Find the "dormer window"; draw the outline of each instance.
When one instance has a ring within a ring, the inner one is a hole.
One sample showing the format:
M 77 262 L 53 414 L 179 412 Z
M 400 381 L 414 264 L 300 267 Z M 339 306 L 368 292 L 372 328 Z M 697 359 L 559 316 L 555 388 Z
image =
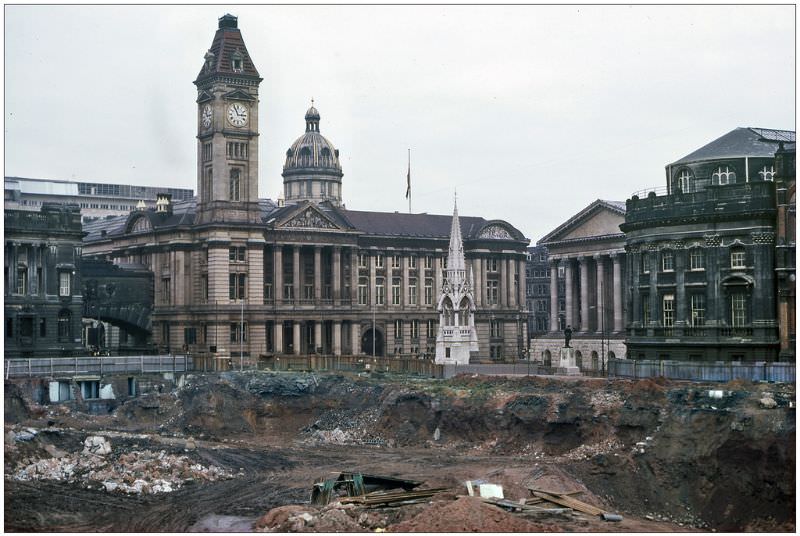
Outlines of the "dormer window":
M 691 172 L 686 169 L 680 172 L 677 179 L 678 188 L 684 193 L 693 193 L 693 182 Z
M 237 72 L 243 72 L 243 61 L 244 57 L 239 50 L 236 50 L 231 56 L 232 71 Z
M 767 166 L 765 165 L 759 173 L 759 175 L 763 181 L 773 181 L 775 172 L 774 170 L 774 166 Z

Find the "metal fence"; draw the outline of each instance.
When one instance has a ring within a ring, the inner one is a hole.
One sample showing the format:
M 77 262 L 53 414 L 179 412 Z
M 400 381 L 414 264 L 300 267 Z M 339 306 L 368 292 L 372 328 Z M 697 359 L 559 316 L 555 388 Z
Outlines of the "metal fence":
M 190 357 L 185 355 L 142 355 L 134 356 L 110 357 L 106 356 L 86 357 L 70 357 L 9 359 L 5 360 L 5 378 L 20 377 L 47 376 L 52 377 L 82 375 L 95 375 L 125 373 L 147 373 L 184 372 L 192 369 L 192 361 Z
M 765 381 L 791 383 L 795 382 L 795 363 L 765 362 L 755 362 L 749 363 L 722 361 L 710 362 L 697 362 L 645 360 L 629 360 L 611 359 L 608 363 L 609 377 L 645 378 L 662 377 L 669 379 L 720 382 L 736 380 Z
M 386 372 L 410 374 L 442 378 L 442 365 L 438 365 L 427 359 L 361 356 L 339 356 L 307 355 L 292 356 L 282 355 L 278 356 L 262 357 L 259 362 L 259 368 L 263 368 L 276 371 L 349 371 L 354 372 L 367 371 Z
M 533 363 L 525 362 L 517 363 L 479 364 L 458 365 L 454 364 L 439 365 L 442 367 L 442 378 L 450 378 L 460 374 L 503 375 L 530 375 L 539 373 L 537 365 Z

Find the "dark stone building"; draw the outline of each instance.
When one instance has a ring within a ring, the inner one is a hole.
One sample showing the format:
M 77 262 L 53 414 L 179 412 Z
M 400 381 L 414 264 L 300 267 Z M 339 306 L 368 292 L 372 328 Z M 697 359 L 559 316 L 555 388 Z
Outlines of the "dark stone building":
M 770 361 L 778 358 L 779 344 L 778 333 L 776 259 L 777 204 L 775 176 L 775 154 L 781 142 L 794 142 L 794 132 L 751 128 L 738 128 L 668 166 L 666 194 L 655 191 L 629 199 L 622 229 L 626 235 L 627 269 L 628 357 L 640 359 Z
M 781 361 L 794 361 L 796 353 L 796 276 L 795 272 L 796 254 L 796 168 L 796 143 L 782 143 L 776 153 L 775 172 L 777 211 L 776 269 L 778 290 L 778 314 Z
M 528 339 L 549 332 L 550 308 L 550 276 L 547 247 L 542 246 L 528 247 L 528 258 L 526 264 L 526 296 L 528 316 Z
M 4 210 L 5 238 L 4 273 L 5 358 L 70 356 L 81 352 L 81 316 L 83 307 L 79 263 L 82 235 L 80 210 L 76 205 L 43 204 L 40 211 Z

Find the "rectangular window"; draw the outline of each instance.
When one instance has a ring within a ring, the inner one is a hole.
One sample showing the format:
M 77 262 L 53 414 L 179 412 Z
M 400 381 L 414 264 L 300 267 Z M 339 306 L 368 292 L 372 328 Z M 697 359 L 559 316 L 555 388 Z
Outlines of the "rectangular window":
M 284 284 L 283 293 L 283 299 L 286 300 L 294 300 L 294 288 L 292 283 L 286 283 Z
M 17 273 L 17 294 L 23 295 L 27 294 L 27 268 L 18 268 Z
M 162 303 L 167 304 L 171 303 L 171 278 L 162 278 Z
M 432 305 L 433 301 L 433 278 L 426 278 L 425 281 L 424 295 L 425 305 Z
M 366 278 L 360 278 L 358 286 L 358 305 L 368 305 L 367 279 Z
M 665 251 L 661 253 L 662 265 L 662 272 L 674 271 L 674 255 L 672 251 Z
M 184 344 L 188 345 L 192 344 L 196 344 L 197 340 L 196 335 L 196 328 L 191 327 L 189 328 L 184 328 Z
M 412 339 L 418 339 L 419 337 L 419 321 L 417 320 L 413 320 L 411 321 L 410 330 L 410 334 Z
M 498 320 L 492 319 L 490 321 L 490 337 L 494 338 L 498 338 L 502 337 L 502 322 Z
M 29 337 L 27 338 L 33 337 L 34 326 L 33 323 L 33 317 L 25 316 L 20 319 L 20 335 L 23 337 Z
M 731 295 L 731 322 L 733 327 L 742 327 L 747 325 L 747 295 L 744 293 L 735 293 Z
M 431 256 L 425 256 L 424 261 L 424 268 L 427 269 L 431 269 L 433 264 Z
M 732 249 L 730 254 L 731 264 L 731 268 L 745 268 L 745 250 L 738 248 L 736 249 Z
M 229 247 L 229 262 L 244 262 L 246 259 L 246 247 Z
M 663 326 L 669 328 L 674 326 L 674 295 L 670 294 L 665 294 L 662 299 L 663 307 L 663 319 L 662 317 Z
M 392 268 L 400 268 L 400 256 L 398 255 L 393 255 L 392 258 L 391 264 Z
M 641 297 L 642 316 L 642 320 L 643 326 L 647 326 L 650 321 L 650 305 L 649 294 L 642 294 Z
M 392 279 L 392 305 L 400 305 L 400 295 L 401 291 L 400 284 L 400 277 L 396 277 Z
M 229 199 L 232 201 L 240 201 L 240 184 L 241 170 L 237 168 L 233 168 L 230 170 L 229 189 Z
M 494 305 L 498 304 L 499 288 L 499 282 L 495 280 L 488 280 L 487 283 L 487 303 L 490 305 Z
M 68 341 L 71 336 L 71 316 L 69 311 L 64 311 L 59 314 L 57 321 L 57 333 L 59 341 Z
M 61 271 L 63 272 L 59 272 L 59 295 L 63 297 L 64 296 L 71 296 L 71 275 L 69 272 L 65 272 Z
M 558 279 L 564 279 L 565 277 L 565 267 L 561 266 L 559 266 L 557 270 L 557 275 Z
M 490 272 L 497 272 L 498 270 L 498 260 L 495 258 L 491 258 L 487 260 L 487 271 Z
M 95 399 L 99 398 L 99 381 L 81 381 L 77 382 L 81 392 L 83 399 Z
M 230 323 L 230 343 L 240 343 L 247 342 L 247 322 L 242 323 L 238 322 Z
M 412 269 L 416 269 L 417 265 L 417 260 L 415 256 L 410 256 L 412 257 L 408 257 L 408 267 Z
M 358 266 L 361 268 L 367 268 L 367 256 L 364 254 L 359 254 L 358 257 Z
M 384 278 L 380 277 L 376 277 L 376 287 L 375 292 L 376 290 L 375 303 L 377 305 L 384 305 L 385 297 L 385 293 Z
M 240 273 L 229 274 L 229 299 L 233 300 L 240 299 L 245 299 L 246 293 L 246 274 Z
M 409 278 L 408 297 L 408 305 L 417 305 L 417 278 Z
M 436 337 L 436 328 L 435 321 L 433 320 L 427 320 L 426 325 L 426 336 L 427 338 L 432 339 Z
M 693 294 L 690 299 L 691 303 L 691 322 L 693 327 L 699 327 L 705 325 L 705 296 L 701 294 Z
M 14 325 L 13 319 L 7 317 L 6 322 L 6 337 L 9 338 L 13 338 L 14 334 L 14 328 L 13 323 Z
M 272 300 L 273 298 L 273 287 L 272 283 L 268 282 L 264 284 L 264 299 L 267 300 Z
M 378 254 L 375 258 L 375 264 L 376 268 L 383 268 L 384 266 L 384 257 Z
M 692 248 L 690 251 L 690 270 L 703 270 L 705 267 L 705 258 L 704 251 L 700 248 Z
M 399 340 L 403 338 L 403 321 L 401 320 L 395 320 L 394 323 L 394 333 L 395 339 Z
M 43 338 L 46 337 L 47 333 L 46 326 L 46 319 L 44 318 L 40 318 L 39 323 L 39 336 Z
M 642 252 L 641 255 L 641 273 L 649 273 L 650 271 L 650 260 L 649 253 L 647 252 Z

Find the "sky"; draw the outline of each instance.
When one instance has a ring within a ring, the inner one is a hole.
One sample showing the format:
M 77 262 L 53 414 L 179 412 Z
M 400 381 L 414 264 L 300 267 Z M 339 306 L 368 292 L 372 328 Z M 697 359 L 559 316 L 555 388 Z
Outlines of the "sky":
M 304 115 L 313 97 L 321 116 L 320 131 L 339 149 L 343 168 L 343 200 L 348 209 L 407 212 L 406 175 L 411 148 L 412 212 L 451 214 L 455 190 L 461 215 L 507 220 L 531 239 L 532 244 L 598 198 L 623 201 L 636 191 L 665 184 L 664 166 L 741 125 L 795 130 L 795 6 L 174 6 L 5 6 L 4 172 L 8 176 L 196 188 L 196 78 L 223 13 L 236 14 L 248 51 L 261 75 L 259 114 L 259 196 L 275 199 L 282 190 L 282 168 L 287 148 L 305 131 Z

